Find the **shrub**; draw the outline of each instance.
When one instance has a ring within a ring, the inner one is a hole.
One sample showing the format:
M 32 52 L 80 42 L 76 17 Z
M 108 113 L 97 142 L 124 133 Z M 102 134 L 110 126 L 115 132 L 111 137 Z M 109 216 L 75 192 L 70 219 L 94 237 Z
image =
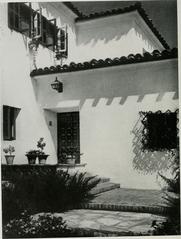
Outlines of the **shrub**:
M 23 212 L 24 209 L 21 207 L 21 203 L 18 203 L 18 199 L 16 197 L 14 190 L 14 186 L 12 184 L 8 183 L 2 185 L 2 213 L 3 223 L 7 223 L 10 219 L 19 217 L 20 213 Z
M 90 191 L 98 184 L 100 180 L 95 177 L 87 177 L 85 173 L 76 173 L 73 175 L 71 175 L 67 172 L 60 171 L 56 173 L 46 170 L 48 171 L 33 171 L 29 174 L 23 173 L 14 175 L 11 179 L 13 186 L 12 188 L 7 188 L 3 189 L 3 195 L 2 200 L 3 206 L 3 220 L 4 222 L 17 216 L 26 209 L 30 214 L 41 212 L 58 212 L 67 210 L 71 208 L 75 208 L 78 204 L 86 202 L 95 197 Z
M 153 233 L 155 235 L 180 235 L 180 177 L 179 156 L 179 152 L 177 152 L 173 163 L 173 178 L 171 179 L 168 178 L 163 175 L 159 174 L 162 179 L 166 182 L 167 186 L 167 190 L 164 197 L 166 203 L 168 207 L 168 211 L 166 219 L 164 222 L 158 224 L 155 220 L 153 223 L 154 230 Z
M 3 227 L 3 236 L 6 238 L 24 238 L 47 237 L 64 237 L 69 235 L 70 231 L 67 227 L 65 221 L 63 221 L 62 217 L 56 217 L 50 214 L 36 215 L 34 217 L 27 214 L 22 214 L 20 218 L 18 219 L 14 219 L 12 220 Z
M 5 164 L 1 166 L 1 170 L 2 180 L 9 181 L 16 181 L 17 177 L 19 177 L 20 173 L 22 175 L 26 175 L 43 174 L 48 174 L 46 173 L 52 174 L 56 174 L 56 170 L 57 166 L 55 165 L 44 165 L 43 167 L 40 165 L 28 165 L 30 164 L 22 165 L 13 165 L 13 167 Z

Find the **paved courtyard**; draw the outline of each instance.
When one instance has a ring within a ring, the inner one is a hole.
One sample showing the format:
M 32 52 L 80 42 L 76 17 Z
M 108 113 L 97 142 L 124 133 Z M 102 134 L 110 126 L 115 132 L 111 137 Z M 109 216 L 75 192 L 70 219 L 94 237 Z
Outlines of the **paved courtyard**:
M 117 204 L 126 205 L 133 206 L 131 205 L 138 206 L 163 206 L 165 205 L 164 201 L 162 197 L 163 196 L 163 192 L 159 190 L 151 190 L 131 189 L 123 188 L 120 188 L 116 189 L 99 194 L 94 200 L 91 201 L 94 203 L 108 203 Z
M 123 235 L 130 232 L 137 233 L 149 234 L 148 232 L 152 230 L 151 224 L 152 225 L 153 220 L 161 221 L 165 218 L 163 217 L 146 213 L 121 212 L 111 211 L 90 210 L 86 210 L 80 209 L 82 210 L 71 210 L 67 212 L 63 213 L 55 213 L 54 216 L 59 216 L 63 217 L 64 220 L 66 220 L 68 226 L 72 228 L 78 228 L 91 229 L 100 231 L 104 231 L 123 233 Z

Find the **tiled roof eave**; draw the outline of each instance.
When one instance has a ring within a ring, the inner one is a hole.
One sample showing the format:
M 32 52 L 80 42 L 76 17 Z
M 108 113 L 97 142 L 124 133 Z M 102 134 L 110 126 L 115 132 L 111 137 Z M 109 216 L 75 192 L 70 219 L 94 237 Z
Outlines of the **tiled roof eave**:
M 67 7 L 75 14 L 79 17 L 82 17 L 84 15 L 75 7 L 74 6 L 71 2 L 63 2 L 63 4 Z
M 103 12 L 94 13 L 89 15 L 83 15 L 83 14 L 78 16 L 75 20 L 76 22 L 80 22 L 85 21 L 96 19 L 104 17 L 112 16 L 125 13 L 131 12 L 137 10 L 140 15 L 151 30 L 153 33 L 158 39 L 165 49 L 169 49 L 170 48 L 168 44 L 164 38 L 162 37 L 160 33 L 153 24 L 151 20 L 149 18 L 144 9 L 142 8 L 141 3 L 138 2 L 133 5 L 120 9 L 114 9 L 109 11 Z
M 88 62 L 78 63 L 71 62 L 69 65 L 45 67 L 44 69 L 41 68 L 33 70 L 30 74 L 31 77 L 42 75 L 46 75 L 60 73 L 82 71 L 101 68 L 121 65 L 125 65 L 138 63 L 151 62 L 164 60 L 173 59 L 178 57 L 178 53 L 177 48 L 173 48 L 172 50 L 165 50 L 161 52 L 157 50 L 155 50 L 151 53 L 147 52 L 142 55 L 140 54 L 134 54 L 136 55 L 131 54 L 127 56 L 128 57 L 123 56 L 119 58 L 117 57 L 113 59 L 109 58 L 108 58 L 104 60 L 100 59 L 101 60 L 92 59 L 92 60 Z

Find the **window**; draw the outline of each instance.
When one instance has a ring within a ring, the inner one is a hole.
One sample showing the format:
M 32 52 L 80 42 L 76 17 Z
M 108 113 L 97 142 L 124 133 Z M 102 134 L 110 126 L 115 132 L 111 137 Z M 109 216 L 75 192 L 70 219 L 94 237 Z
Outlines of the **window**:
M 8 3 L 8 18 L 9 28 L 14 29 L 18 31 L 19 31 L 19 15 L 20 13 L 19 8 L 20 4 L 10 3 Z
M 68 38 L 67 27 L 62 28 L 61 29 L 59 28 L 57 32 L 56 45 L 56 55 L 59 59 L 60 58 L 62 57 L 67 58 L 68 54 Z
M 30 37 L 36 39 L 34 38 L 39 39 L 40 39 L 40 38 L 42 35 L 42 10 L 41 8 L 35 11 L 31 9 L 31 30 Z M 31 8 L 31 5 L 30 6 Z
M 49 20 L 43 16 L 42 15 L 41 8 L 37 10 L 36 11 L 31 8 L 31 4 L 28 5 L 24 3 L 8 3 L 8 24 L 10 29 L 17 31 L 31 38 L 38 38 L 41 44 L 46 47 L 53 51 L 59 52 L 59 56 L 63 57 L 67 57 L 68 53 L 68 38 L 67 29 L 62 29 L 64 28 L 59 29 L 56 25 L 56 19 L 53 19 Z
M 44 17 L 42 17 L 42 37 L 40 38 L 40 42 L 45 46 L 54 51 L 55 49 L 57 33 L 56 19 L 48 20 Z
M 15 140 L 16 138 L 16 118 L 20 110 L 20 109 L 8 106 L 5 106 L 4 104 L 3 109 L 3 139 L 6 140 Z
M 8 11 L 9 23 L 8 21 L 9 28 L 15 30 L 24 34 L 27 36 L 30 36 L 31 17 L 31 8 L 28 6 L 22 3 L 8 3 Z
M 143 118 L 142 122 L 144 126 L 143 133 L 143 139 L 142 141 L 143 145 L 143 149 L 154 151 L 168 150 L 173 149 L 177 147 L 177 113 L 168 111 L 165 114 L 159 111 L 155 113 L 151 112 L 142 112 Z

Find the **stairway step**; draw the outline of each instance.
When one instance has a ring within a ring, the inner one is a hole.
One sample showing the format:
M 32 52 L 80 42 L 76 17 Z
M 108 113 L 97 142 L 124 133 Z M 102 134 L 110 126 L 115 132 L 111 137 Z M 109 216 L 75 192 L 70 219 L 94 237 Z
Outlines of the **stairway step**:
M 98 176 L 96 177 L 100 179 L 100 183 L 109 182 L 110 180 L 110 178 L 106 177 L 100 177 Z M 89 177 L 94 176 L 88 172 L 86 172 L 86 176 Z
M 95 188 L 91 190 L 91 193 L 94 194 L 99 194 L 103 192 L 109 191 L 117 188 L 120 188 L 120 184 L 116 183 L 118 184 L 109 182 L 103 182 L 105 183 L 100 182 Z
M 110 182 L 110 178 L 105 177 L 101 177 L 100 179 L 100 183 Z

